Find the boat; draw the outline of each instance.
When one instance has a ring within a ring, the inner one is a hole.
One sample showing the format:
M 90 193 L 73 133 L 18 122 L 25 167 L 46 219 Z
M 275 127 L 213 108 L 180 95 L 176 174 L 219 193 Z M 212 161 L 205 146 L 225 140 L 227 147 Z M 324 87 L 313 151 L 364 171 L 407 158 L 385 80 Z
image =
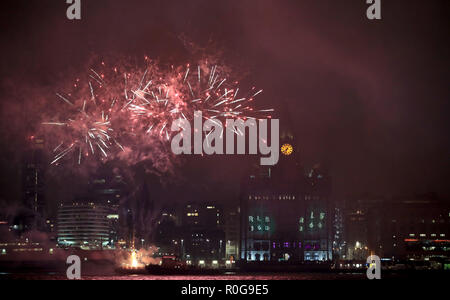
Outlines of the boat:
M 146 270 L 148 274 L 157 275 L 220 275 L 224 273 L 230 271 L 220 268 L 207 268 L 199 267 L 188 265 L 184 262 L 179 260 L 174 256 L 163 256 L 160 264 L 151 264 L 146 266 Z

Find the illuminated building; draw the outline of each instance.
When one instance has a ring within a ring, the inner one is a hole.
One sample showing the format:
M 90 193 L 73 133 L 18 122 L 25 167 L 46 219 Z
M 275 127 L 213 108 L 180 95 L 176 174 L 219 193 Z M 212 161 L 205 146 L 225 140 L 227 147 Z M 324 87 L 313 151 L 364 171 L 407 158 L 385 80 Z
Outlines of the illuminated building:
M 89 187 L 89 193 L 93 198 L 95 203 L 104 206 L 108 211 L 107 218 L 109 222 L 109 245 L 112 246 L 116 244 L 119 240 L 121 215 L 120 210 L 120 203 L 124 193 L 125 193 L 122 177 L 117 175 L 115 176 L 103 176 L 91 181 Z
M 179 254 L 180 259 L 184 259 L 184 250 L 183 252 L 184 239 L 182 243 L 181 231 L 179 227 L 179 219 L 173 207 L 166 207 L 168 206 L 162 208 L 161 213 L 158 218 L 154 237 L 156 245 L 158 246 L 160 255 L 174 255 Z
M 223 212 L 220 206 L 216 204 L 207 202 L 209 203 L 191 203 L 184 206 L 181 227 L 182 233 L 183 253 L 185 258 L 195 262 L 202 260 L 221 260 L 225 258 L 225 249 L 226 245 L 225 238 L 225 234 L 223 228 Z
M 332 259 L 331 224 L 329 201 L 331 186 L 330 178 L 318 165 L 305 174 L 299 163 L 298 148 L 292 135 L 284 132 L 280 141 L 282 155 L 277 165 L 270 167 L 256 167 L 251 175 L 243 182 L 241 194 L 241 230 L 240 259 L 248 262 L 255 261 L 286 261 L 293 262 L 316 261 L 328 261 Z
M 110 240 L 111 228 L 111 219 L 116 217 L 111 212 L 110 208 L 102 204 L 97 204 L 89 200 L 81 199 L 70 202 L 61 204 L 58 211 L 57 224 L 57 242 L 60 247 L 65 248 L 78 248 L 86 250 L 95 250 L 114 247 L 113 241 Z
M 239 248 L 240 226 L 239 228 L 240 222 L 240 217 L 239 212 L 237 208 L 230 208 L 225 210 L 224 214 L 225 214 L 224 228 L 225 236 L 225 256 L 227 260 L 235 260 L 239 258 Z
M 450 205 L 444 201 L 440 200 L 432 194 L 413 197 L 389 198 L 372 205 L 368 211 L 369 226 L 368 227 L 369 236 L 368 240 L 370 249 L 379 254 L 380 257 L 399 259 L 426 260 L 450 259 Z
M 342 258 L 348 260 L 354 260 L 363 261 L 370 255 L 368 245 L 368 221 L 367 216 L 368 208 L 367 204 L 371 201 L 377 201 L 377 199 L 368 199 L 364 202 L 359 199 L 352 199 L 351 201 L 347 201 L 347 207 L 345 219 L 345 235 L 346 245 L 345 252 Z
M 345 251 L 346 247 L 344 234 L 345 228 L 345 221 L 344 210 L 341 205 L 336 205 L 334 208 L 332 235 L 332 237 L 333 259 L 339 259 L 345 257 Z
M 210 203 L 190 203 L 185 206 L 182 218 L 183 225 L 191 227 L 205 227 L 210 228 L 221 227 L 223 224 L 223 218 L 222 211 L 221 207 L 216 204 Z
M 401 260 L 416 261 L 441 261 L 450 259 L 450 205 L 444 201 L 440 200 L 433 194 L 408 197 L 366 197 L 358 199 L 354 199 L 347 205 L 346 228 L 347 254 L 345 260 L 364 260 L 370 254 L 375 254 L 386 260 L 397 261 Z

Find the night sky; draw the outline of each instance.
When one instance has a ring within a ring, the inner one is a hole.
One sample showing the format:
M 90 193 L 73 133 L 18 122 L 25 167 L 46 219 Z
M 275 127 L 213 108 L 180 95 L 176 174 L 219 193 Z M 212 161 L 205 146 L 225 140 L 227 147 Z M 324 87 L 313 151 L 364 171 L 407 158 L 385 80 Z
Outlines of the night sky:
M 225 0 L 154 1 L 82 0 L 82 21 L 67 21 L 65 0 L 13 1 L 3 2 L 0 14 L 1 42 L 0 146 L 0 200 L 12 203 L 20 198 L 19 161 L 33 116 L 41 112 L 26 109 L 30 99 L 25 90 L 33 87 L 50 88 L 54 78 L 84 65 L 91 55 L 119 54 L 134 57 L 153 56 L 169 63 L 187 62 L 192 45 L 219 53 L 228 64 L 242 71 L 243 82 L 264 89 L 258 100 L 261 106 L 275 108 L 282 127 L 287 125 L 296 137 L 303 165 L 311 166 L 318 162 L 327 163 L 333 177 L 334 194 L 337 198 L 364 193 L 379 195 L 408 195 L 419 193 L 436 192 L 443 197 L 450 196 L 449 173 L 449 42 L 449 1 L 382 1 L 382 21 L 368 21 L 365 0 L 334 1 L 314 0 L 303 1 Z M 236 199 L 238 185 L 243 170 L 237 167 L 242 158 L 225 157 L 203 158 L 196 157 L 189 159 L 179 172 L 184 184 L 191 187 L 181 196 L 189 200 L 197 199 L 197 192 L 220 191 L 222 199 Z

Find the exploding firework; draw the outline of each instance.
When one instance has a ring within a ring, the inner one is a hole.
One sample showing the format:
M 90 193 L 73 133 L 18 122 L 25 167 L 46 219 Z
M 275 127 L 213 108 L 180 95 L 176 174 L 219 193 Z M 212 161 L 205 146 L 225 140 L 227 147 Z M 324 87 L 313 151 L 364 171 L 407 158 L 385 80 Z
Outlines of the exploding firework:
M 65 119 L 56 121 L 46 122 L 41 123 L 46 126 L 56 126 L 63 130 L 64 134 L 58 135 L 61 140 L 53 150 L 54 157 L 50 164 L 56 164 L 62 159 L 70 154 L 76 154 L 76 159 L 79 165 L 87 157 L 91 156 L 103 159 L 107 159 L 111 151 L 116 150 L 124 150 L 122 145 L 118 142 L 118 133 L 112 126 L 111 116 L 120 111 L 117 99 L 107 88 L 103 74 L 98 74 L 95 70 L 91 69 L 89 75 L 90 79 L 84 87 L 79 85 L 81 80 L 77 79 L 74 85 L 74 92 L 68 94 L 56 93 L 57 97 L 62 100 L 62 104 L 66 106 L 64 113 Z
M 209 65 L 206 61 L 193 68 L 188 64 L 184 69 L 171 67 L 165 74 L 155 79 L 146 79 L 147 69 L 145 72 L 137 88 L 131 91 L 132 97 L 127 104 L 131 113 L 133 121 L 147 134 L 156 134 L 169 140 L 171 135 L 169 127 L 173 120 L 183 118 L 187 120 L 192 118 L 194 111 L 202 111 L 203 118 L 214 121 L 214 119 L 237 118 L 245 119 L 250 118 L 271 118 L 269 114 L 274 109 L 254 110 L 251 103 L 263 90 L 256 90 L 254 86 L 249 93 L 241 96 L 237 81 L 230 81 L 218 65 Z M 220 121 L 214 123 L 221 125 Z
M 87 79 L 84 85 L 78 78 L 74 85 L 74 91 L 68 94 L 57 93 L 57 96 L 65 107 L 62 120 L 49 121 L 42 123 L 47 126 L 52 126 L 62 130 L 61 139 L 53 150 L 54 154 L 51 164 L 57 164 L 65 157 L 73 156 L 79 165 L 89 157 L 105 161 L 117 158 L 128 158 L 134 163 L 149 159 L 156 163 L 164 154 L 164 143 L 170 140 L 171 134 L 170 128 L 173 121 L 181 118 L 192 120 L 195 111 L 201 111 L 204 119 L 213 120 L 236 118 L 269 118 L 273 109 L 255 110 L 252 105 L 253 99 L 263 91 L 253 88 L 246 95 L 240 91 L 237 81 L 232 81 L 224 68 L 204 60 L 193 67 L 189 66 L 161 68 L 157 62 L 146 57 L 141 67 L 122 62 L 108 67 L 103 61 L 97 68 L 90 68 Z M 232 129 L 237 134 L 243 134 Z M 216 122 L 221 126 L 222 122 Z

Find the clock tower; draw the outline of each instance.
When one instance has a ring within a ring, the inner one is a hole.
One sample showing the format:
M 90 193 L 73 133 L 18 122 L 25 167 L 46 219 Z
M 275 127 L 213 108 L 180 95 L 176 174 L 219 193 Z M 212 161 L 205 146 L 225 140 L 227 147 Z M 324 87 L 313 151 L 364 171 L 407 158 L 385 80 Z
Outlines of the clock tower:
M 273 180 L 278 180 L 286 182 L 298 182 L 302 176 L 303 172 L 300 161 L 300 148 L 292 132 L 288 130 L 284 130 L 280 132 L 280 139 L 279 160 L 277 164 L 270 167 L 270 175 Z

